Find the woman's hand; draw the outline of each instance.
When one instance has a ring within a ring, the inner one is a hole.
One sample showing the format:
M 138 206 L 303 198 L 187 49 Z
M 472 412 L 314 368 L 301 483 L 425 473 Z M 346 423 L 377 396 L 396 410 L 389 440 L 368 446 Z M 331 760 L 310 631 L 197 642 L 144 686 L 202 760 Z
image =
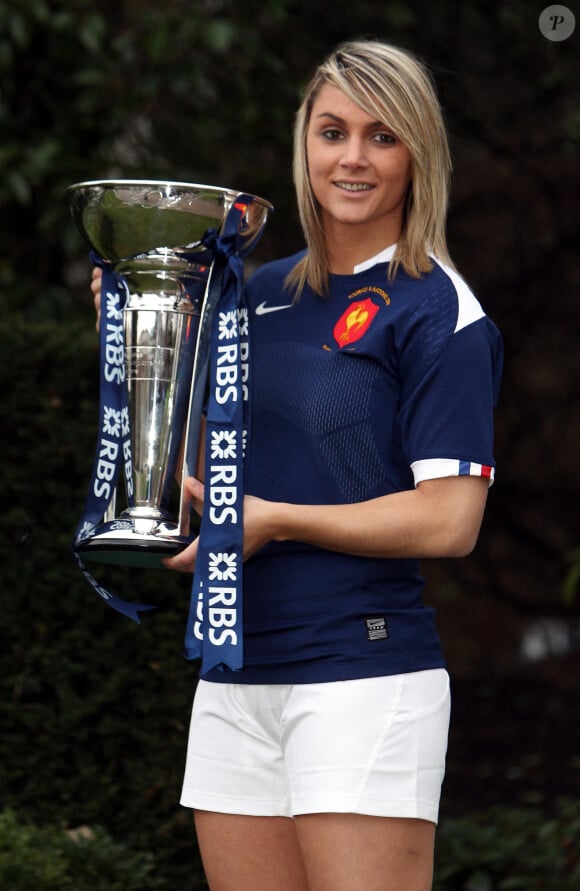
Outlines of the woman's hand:
M 100 315 L 101 293 L 102 271 L 99 267 L 95 266 L 92 272 L 90 287 L 93 294 L 95 308 L 97 316 L 96 323 L 96 329 L 99 333 L 100 325 Z
M 263 500 L 254 496 L 245 495 L 244 499 L 243 516 L 243 560 L 247 559 L 275 537 L 275 531 L 276 503 Z M 189 573 L 194 572 L 199 544 L 199 537 L 174 557 L 163 559 L 163 564 L 168 568 L 178 571 Z M 191 499 L 191 503 L 196 512 L 201 516 L 203 510 L 204 486 L 200 481 L 194 478 L 188 478 L 185 483 L 186 489 L 186 497 Z
M 195 565 L 197 557 L 199 544 L 199 535 L 183 550 L 173 557 L 163 559 L 162 562 L 166 568 L 185 573 L 193 573 L 195 569 Z
M 162 562 L 167 568 L 186 573 L 193 573 L 196 563 L 199 541 L 199 536 L 183 550 L 173 557 L 163 559 Z M 190 477 L 185 480 L 184 507 L 192 506 L 198 515 L 201 516 L 203 509 L 204 485 L 197 479 Z

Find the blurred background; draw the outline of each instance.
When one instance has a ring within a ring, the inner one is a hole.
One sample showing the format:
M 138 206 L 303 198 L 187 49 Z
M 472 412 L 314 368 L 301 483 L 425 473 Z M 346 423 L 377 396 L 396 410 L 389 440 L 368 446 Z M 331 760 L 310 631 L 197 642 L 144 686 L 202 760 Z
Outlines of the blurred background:
M 189 593 L 188 580 L 165 572 L 106 568 L 97 574 L 107 586 L 129 599 L 159 604 L 138 626 L 108 610 L 79 575 L 70 543 L 86 496 L 96 439 L 98 358 L 87 251 L 70 218 L 65 187 L 78 181 L 105 178 L 157 178 L 224 186 L 262 195 L 276 206 L 252 265 L 302 247 L 291 179 L 292 124 L 302 88 L 321 58 L 341 40 L 368 36 L 406 47 L 427 62 L 435 78 L 449 127 L 455 168 L 448 236 L 453 259 L 505 336 L 506 366 L 497 419 L 497 476 L 477 550 L 467 559 L 426 564 L 429 603 L 435 606 L 453 680 L 454 713 L 441 817 L 437 890 L 580 888 L 580 768 L 578 694 L 580 675 L 580 461 L 580 351 L 578 347 L 580 74 L 578 3 L 559 8 L 576 15 L 577 28 L 566 40 L 548 40 L 537 24 L 545 5 L 524 0 L 453 2 L 360 0 L 354 5 L 287 0 L 0 0 L 0 359 L 2 427 L 0 546 L 1 550 L 0 885 L 3 889 L 205 889 L 190 814 L 177 805 L 196 668 L 181 656 Z

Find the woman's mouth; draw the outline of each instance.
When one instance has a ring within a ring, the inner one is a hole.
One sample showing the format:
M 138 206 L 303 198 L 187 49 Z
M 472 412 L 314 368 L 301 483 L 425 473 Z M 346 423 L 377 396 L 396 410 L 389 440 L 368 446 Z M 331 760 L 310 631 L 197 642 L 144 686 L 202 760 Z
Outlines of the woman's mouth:
M 374 188 L 371 184 L 359 182 L 355 182 L 335 181 L 335 185 L 340 188 L 350 192 L 355 192 L 368 191 Z

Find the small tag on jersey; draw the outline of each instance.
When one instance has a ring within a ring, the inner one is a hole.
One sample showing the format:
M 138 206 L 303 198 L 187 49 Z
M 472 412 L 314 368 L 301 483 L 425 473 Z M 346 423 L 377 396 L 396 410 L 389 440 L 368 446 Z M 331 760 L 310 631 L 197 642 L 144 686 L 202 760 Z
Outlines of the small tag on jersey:
M 368 618 L 365 620 L 367 631 L 367 636 L 370 641 L 384 639 L 388 639 L 388 632 L 386 620 L 384 617 L 377 617 L 375 618 Z

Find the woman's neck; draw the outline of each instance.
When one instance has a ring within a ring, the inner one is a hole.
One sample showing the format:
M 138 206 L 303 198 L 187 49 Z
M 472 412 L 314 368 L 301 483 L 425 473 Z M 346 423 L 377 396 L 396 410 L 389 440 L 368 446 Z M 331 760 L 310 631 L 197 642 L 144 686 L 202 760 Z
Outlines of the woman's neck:
M 329 272 L 333 274 L 352 274 L 355 267 L 371 258 L 398 240 L 400 233 L 386 232 L 376 227 L 352 226 L 331 226 L 326 228 L 326 243 Z

